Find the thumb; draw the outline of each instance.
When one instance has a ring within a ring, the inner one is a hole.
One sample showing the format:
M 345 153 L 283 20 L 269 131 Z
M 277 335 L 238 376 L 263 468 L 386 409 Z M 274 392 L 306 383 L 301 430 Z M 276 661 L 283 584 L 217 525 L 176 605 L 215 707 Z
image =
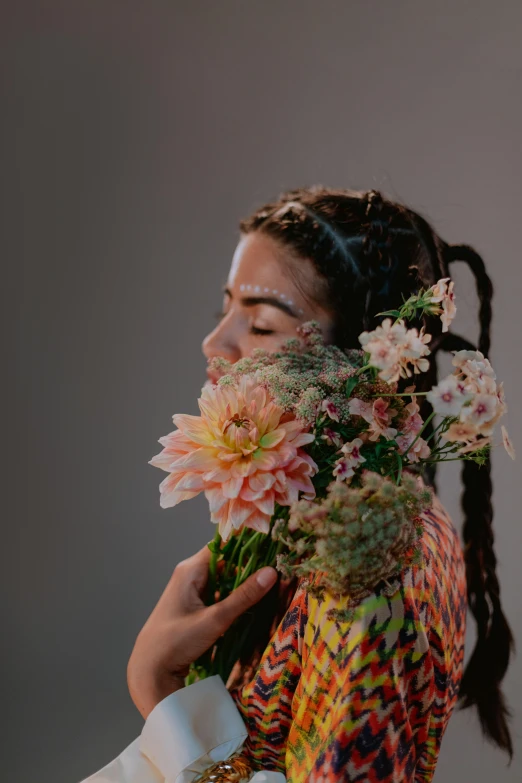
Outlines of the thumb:
M 208 610 L 213 615 L 212 620 L 219 635 L 225 632 L 238 617 L 258 602 L 266 595 L 277 580 L 277 572 L 274 567 L 267 566 L 252 575 L 226 598 L 211 606 Z

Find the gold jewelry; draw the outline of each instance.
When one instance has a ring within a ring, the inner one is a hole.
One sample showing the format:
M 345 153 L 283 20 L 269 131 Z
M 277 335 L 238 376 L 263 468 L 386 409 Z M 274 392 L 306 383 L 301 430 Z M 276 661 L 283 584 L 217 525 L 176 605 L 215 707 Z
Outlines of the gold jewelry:
M 234 754 L 228 759 L 216 763 L 202 773 L 202 776 L 196 778 L 196 783 L 246 783 L 252 778 L 254 771 L 249 761 L 239 752 Z

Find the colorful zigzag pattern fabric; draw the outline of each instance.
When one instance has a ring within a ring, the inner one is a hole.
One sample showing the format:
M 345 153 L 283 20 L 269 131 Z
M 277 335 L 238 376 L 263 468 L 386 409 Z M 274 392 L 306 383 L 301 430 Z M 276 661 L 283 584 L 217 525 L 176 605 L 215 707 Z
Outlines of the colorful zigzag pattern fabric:
M 384 582 L 358 604 L 354 618 L 349 622 L 330 619 L 328 610 L 341 608 L 347 600 L 326 594 L 322 601 L 311 596 L 300 581 L 290 605 L 264 653 L 251 681 L 230 690 L 250 732 L 244 748 L 257 769 L 283 771 L 289 783 L 425 783 L 433 778 L 442 738 L 457 699 L 463 668 L 467 602 L 464 560 L 459 535 L 438 499 L 422 518 L 424 529 L 419 542 L 423 563 L 405 567 L 397 580 L 396 593 L 386 595 Z

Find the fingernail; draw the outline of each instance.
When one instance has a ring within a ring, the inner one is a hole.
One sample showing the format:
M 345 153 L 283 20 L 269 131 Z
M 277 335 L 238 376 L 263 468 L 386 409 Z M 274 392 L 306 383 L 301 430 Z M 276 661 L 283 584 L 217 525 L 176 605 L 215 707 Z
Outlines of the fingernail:
M 261 587 L 266 588 L 275 583 L 277 577 L 277 573 L 273 568 L 269 567 L 265 567 L 260 570 L 257 574 L 257 581 Z

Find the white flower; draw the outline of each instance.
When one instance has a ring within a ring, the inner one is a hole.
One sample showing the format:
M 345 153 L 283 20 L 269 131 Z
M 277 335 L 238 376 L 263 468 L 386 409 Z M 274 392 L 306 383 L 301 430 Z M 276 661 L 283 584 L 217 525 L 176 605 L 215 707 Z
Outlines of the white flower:
M 468 393 L 459 382 L 455 375 L 451 375 L 441 381 L 430 391 L 426 395 L 427 399 L 431 404 L 435 412 L 443 416 L 459 416 L 464 405 L 472 399 L 472 394 Z
M 470 423 L 466 422 L 459 422 L 461 421 L 452 423 L 446 432 L 442 433 L 442 438 L 451 442 L 463 442 L 468 443 L 476 439 L 479 433 L 478 429 Z
M 393 325 L 390 318 L 386 318 L 373 332 L 362 332 L 359 336 L 360 345 L 370 354 L 369 364 L 382 371 L 378 374 L 382 379 L 392 382 L 398 380 L 400 373 L 400 348 L 404 343 L 406 336 L 406 331 L 403 321 Z
M 478 429 L 484 434 L 483 430 L 483 426 L 492 420 L 497 412 L 498 403 L 498 399 L 496 395 L 482 394 L 476 394 L 473 398 L 470 405 L 463 408 L 460 415 L 461 422 L 470 423 Z
M 455 296 L 453 290 L 454 286 L 454 282 L 448 277 L 439 280 L 429 291 L 431 301 L 435 303 L 441 303 L 442 307 L 436 311 L 441 315 L 441 319 L 443 326 L 442 331 L 446 333 L 456 314 Z M 436 312 L 433 308 L 431 312 Z
M 457 369 L 457 374 L 464 376 L 464 381 L 470 391 L 492 393 L 496 392 L 496 386 L 495 381 L 496 375 L 488 359 L 479 351 L 472 351 L 464 350 L 462 351 L 454 352 L 454 357 L 452 363 Z
M 333 470 L 333 474 L 336 478 L 337 481 L 343 481 L 350 478 L 354 475 L 354 471 L 350 464 L 348 460 L 343 457 L 336 462 Z
M 477 350 L 461 350 L 459 351 L 453 351 L 454 356 L 453 357 L 452 363 L 455 367 L 459 368 L 468 362 L 480 362 L 487 363 L 491 367 L 489 360 L 485 359 L 484 354 Z
M 414 328 L 407 330 L 406 339 L 401 358 L 401 377 L 411 377 L 412 373 L 409 369 L 408 364 L 412 365 L 416 374 L 427 371 L 429 367 L 429 361 L 423 357 L 430 354 L 430 350 L 427 348 L 426 344 L 431 341 L 431 334 L 424 334 L 424 327 L 422 327 L 420 333 Z
M 345 455 L 345 462 L 346 460 L 351 468 L 356 468 L 366 460 L 360 452 L 360 447 L 364 442 L 359 438 L 355 438 L 354 440 L 344 443 L 341 449 L 342 453 Z
M 501 429 L 502 437 L 503 444 L 508 454 L 512 460 L 515 460 L 516 456 L 515 450 L 508 433 L 504 425 L 501 425 Z
M 496 394 L 498 402 L 498 407 L 501 412 L 501 415 L 504 415 L 507 411 L 507 407 L 505 399 L 504 385 L 502 381 L 496 388 Z
M 407 337 L 407 331 L 403 320 L 402 319 L 393 324 L 391 318 L 386 318 L 376 329 L 371 332 L 363 332 L 359 337 L 359 341 L 364 348 L 369 344 L 376 342 L 377 343 L 385 341 L 394 346 L 401 346 L 405 344 Z M 365 349 L 370 352 L 370 348 Z
M 430 353 L 426 345 L 431 339 L 431 335 L 424 334 L 424 329 L 419 333 L 415 328 L 407 329 L 402 319 L 392 324 L 391 318 L 387 318 L 374 331 L 361 333 L 358 338 L 362 346 L 370 355 L 369 364 L 381 370 L 378 377 L 390 383 L 397 381 L 401 377 L 410 377 L 412 373 L 409 365 L 413 366 L 415 373 L 424 372 L 429 368 L 429 362 L 424 357 Z
M 439 279 L 437 283 L 430 288 L 428 292 L 430 295 L 431 301 L 438 303 L 442 302 L 447 294 L 448 285 L 446 284 L 450 281 L 450 277 L 445 278 Z

